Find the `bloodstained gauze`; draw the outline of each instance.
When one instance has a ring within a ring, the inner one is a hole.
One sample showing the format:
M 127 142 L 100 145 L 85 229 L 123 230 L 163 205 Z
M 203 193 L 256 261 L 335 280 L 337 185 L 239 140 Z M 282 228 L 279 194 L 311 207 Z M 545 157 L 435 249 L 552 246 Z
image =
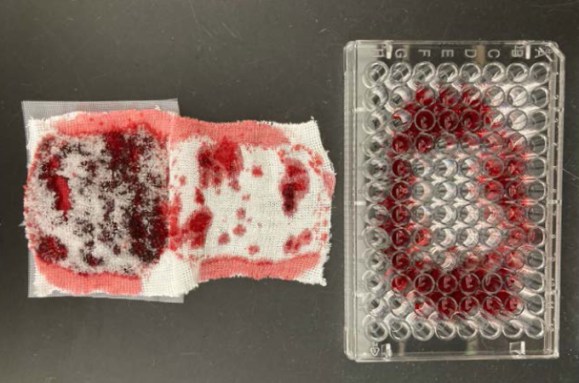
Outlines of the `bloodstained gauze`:
M 27 231 L 36 255 L 42 260 L 61 265 L 66 258 L 66 267 L 78 273 L 92 274 L 106 272 L 117 273 L 123 275 L 135 275 L 145 266 L 156 262 L 166 245 L 168 234 L 166 208 L 168 172 L 165 143 L 150 134 L 144 129 L 125 132 L 121 130 L 107 130 L 100 134 L 76 133 L 72 131 L 67 135 L 57 136 L 47 135 L 39 143 L 31 164 L 25 191 L 25 208 Z M 48 207 L 51 197 L 54 202 Z

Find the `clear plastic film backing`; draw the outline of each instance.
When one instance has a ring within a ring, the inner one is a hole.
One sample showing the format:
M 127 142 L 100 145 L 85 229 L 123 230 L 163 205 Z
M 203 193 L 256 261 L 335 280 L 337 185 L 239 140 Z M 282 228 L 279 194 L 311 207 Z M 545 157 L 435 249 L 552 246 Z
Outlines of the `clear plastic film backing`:
M 345 47 L 345 207 L 346 301 L 345 352 L 356 361 L 393 361 L 447 359 L 548 358 L 558 357 L 559 280 L 563 87 L 563 56 L 554 43 L 525 41 L 509 42 L 426 42 L 354 41 Z

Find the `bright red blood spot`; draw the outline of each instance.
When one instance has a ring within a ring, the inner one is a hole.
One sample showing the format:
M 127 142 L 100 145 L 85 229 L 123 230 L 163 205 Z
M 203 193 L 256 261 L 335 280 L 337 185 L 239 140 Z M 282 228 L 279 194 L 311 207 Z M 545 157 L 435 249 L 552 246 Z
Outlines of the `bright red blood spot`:
M 179 225 L 179 217 L 182 207 L 181 197 L 177 194 L 169 207 L 168 212 L 170 243 L 170 250 L 176 250 L 187 242 L 191 248 L 199 248 L 205 245 L 206 237 L 208 231 L 211 225 L 213 216 L 210 210 L 206 207 L 202 207 L 191 214 L 183 225 Z
M 298 204 L 305 196 L 308 192 L 310 183 L 309 176 L 305 167 L 298 159 L 284 159 L 285 171 L 280 183 L 279 189 L 283 199 L 283 203 L 282 207 L 285 214 L 291 217 L 298 210 Z
M 320 236 L 320 240 L 325 242 L 326 241 L 327 241 L 329 237 L 328 234 L 329 233 L 322 233 Z
M 198 188 L 196 188 L 195 195 L 195 200 L 198 204 L 202 205 L 205 203 L 205 199 L 203 194 L 201 190 Z
M 241 220 L 246 218 L 246 210 L 243 208 L 239 208 L 236 212 L 236 214 L 237 218 Z
M 198 210 L 192 213 L 182 228 L 182 236 L 183 240 L 188 241 L 191 248 L 199 248 L 205 245 L 206 237 L 208 231 L 212 221 L 212 214 L 209 209 L 205 207 Z
M 36 248 L 36 255 L 44 261 L 50 263 L 54 263 L 66 259 L 68 253 L 67 249 L 61 241 L 57 238 L 53 236 L 44 236 L 39 239 L 38 244 Z
M 239 190 L 238 177 L 243 167 L 243 162 L 241 150 L 238 144 L 228 140 L 227 138 L 224 138 L 216 144 L 204 144 L 199 150 L 197 158 L 200 174 L 200 183 L 203 189 L 211 186 L 216 187 L 220 186 L 225 178 L 229 178 L 229 186 L 235 190 Z
M 294 254 L 300 251 L 301 247 L 306 246 L 310 244 L 312 240 L 312 232 L 308 229 L 304 229 L 299 235 L 295 236 L 290 236 L 287 240 L 284 245 L 284 252 L 287 254 Z
M 263 175 L 263 171 L 261 167 L 262 166 L 256 165 L 252 167 L 252 175 L 255 177 L 262 177 Z
M 230 242 L 230 237 L 228 233 L 222 233 L 218 238 L 218 244 L 220 245 L 224 245 Z
M 256 245 L 252 245 L 248 247 L 248 252 L 250 255 L 254 255 L 260 251 L 260 247 Z
M 67 217 L 67 213 L 72 207 L 70 196 L 71 191 L 68 182 L 68 178 L 62 176 L 56 173 L 61 169 L 61 159 L 60 155 L 54 154 L 47 162 L 42 165 L 39 177 L 40 179 L 45 180 L 47 188 L 54 194 L 55 200 L 55 208 L 60 211 L 63 211 L 65 218 Z
M 233 230 L 232 230 L 234 234 L 238 236 L 242 236 L 246 233 L 246 229 L 244 225 L 238 224 L 239 225 L 235 226 Z

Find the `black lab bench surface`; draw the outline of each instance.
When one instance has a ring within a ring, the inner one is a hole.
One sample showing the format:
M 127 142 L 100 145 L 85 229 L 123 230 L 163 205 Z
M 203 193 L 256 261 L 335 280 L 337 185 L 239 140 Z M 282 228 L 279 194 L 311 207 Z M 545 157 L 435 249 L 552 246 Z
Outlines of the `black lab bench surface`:
M 145 1 L 4 1 L 0 1 L 0 306 L 0 380 L 4 382 L 320 382 L 397 381 L 510 382 L 575 382 L 579 373 L 579 320 L 575 313 L 579 306 L 578 249 L 579 155 L 574 149 L 579 136 L 574 124 L 579 85 L 579 43 L 576 31 L 579 4 L 571 1 L 452 2 L 448 1 L 338 1 Z M 344 308 L 343 195 L 343 78 L 342 49 L 348 41 L 360 39 L 446 40 L 553 40 L 566 55 L 566 96 L 563 185 L 560 359 L 543 361 L 497 361 L 360 364 L 348 360 L 343 351 Z M 277 281 L 224 280 L 209 282 L 187 296 L 184 304 L 76 298 L 27 299 L 27 253 L 22 222 L 22 188 L 27 170 L 21 100 L 105 100 L 158 99 L 179 97 L 181 114 L 211 121 L 247 119 L 286 122 L 308 121 L 312 116 L 318 120 L 324 144 L 338 173 L 332 220 L 332 248 L 325 275 L 329 285 L 324 287 Z

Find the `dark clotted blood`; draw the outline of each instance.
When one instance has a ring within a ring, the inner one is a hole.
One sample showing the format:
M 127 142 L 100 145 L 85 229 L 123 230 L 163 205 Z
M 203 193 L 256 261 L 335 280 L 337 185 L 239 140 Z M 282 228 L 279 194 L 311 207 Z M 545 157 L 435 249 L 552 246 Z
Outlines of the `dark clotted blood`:
M 238 176 L 243 168 L 243 161 L 241 149 L 237 143 L 236 143 L 225 138 L 215 144 L 204 144 L 200 149 L 197 156 L 200 174 L 200 183 L 202 188 L 217 187 L 221 185 L 226 177 L 229 181 L 229 186 L 235 190 L 239 190 Z
M 168 234 L 165 213 L 163 208 L 165 201 L 160 198 L 150 199 L 150 185 L 143 183 L 139 178 L 140 166 L 140 158 L 151 150 L 154 150 L 155 138 L 146 135 L 140 136 L 113 131 L 103 134 L 107 152 L 110 157 L 108 167 L 112 173 L 112 179 L 109 184 L 104 186 L 105 197 L 108 192 L 114 193 L 115 189 L 125 185 L 129 185 L 132 195 L 131 209 L 125 213 L 128 217 L 128 229 L 131 245 L 131 253 L 147 264 L 158 260 L 167 240 Z
M 312 240 L 312 232 L 308 229 L 304 229 L 299 235 L 295 236 L 290 236 L 287 240 L 284 245 L 284 252 L 287 254 L 293 254 L 299 252 L 302 247 L 310 244 Z
M 67 248 L 64 245 L 59 239 L 53 236 L 44 236 L 39 239 L 36 249 L 36 255 L 43 260 L 49 263 L 54 263 L 66 259 L 68 254 Z
M 285 214 L 291 217 L 297 211 L 299 202 L 305 197 L 309 190 L 310 180 L 306 168 L 299 160 L 293 159 L 285 159 L 284 162 L 285 168 L 285 172 L 280 183 L 279 189 L 283 200 L 282 208 Z

